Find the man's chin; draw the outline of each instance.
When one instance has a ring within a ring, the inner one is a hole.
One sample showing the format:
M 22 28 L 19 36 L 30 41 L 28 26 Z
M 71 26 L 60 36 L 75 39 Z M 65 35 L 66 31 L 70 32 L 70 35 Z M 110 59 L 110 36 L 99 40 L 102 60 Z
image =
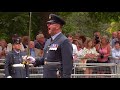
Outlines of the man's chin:
M 20 51 L 20 49 L 16 49 L 16 51 Z
M 51 35 L 52 34 L 51 31 L 47 31 L 49 32 L 47 33 Z
M 50 36 L 53 36 L 51 35 L 53 34 L 49 33 Z

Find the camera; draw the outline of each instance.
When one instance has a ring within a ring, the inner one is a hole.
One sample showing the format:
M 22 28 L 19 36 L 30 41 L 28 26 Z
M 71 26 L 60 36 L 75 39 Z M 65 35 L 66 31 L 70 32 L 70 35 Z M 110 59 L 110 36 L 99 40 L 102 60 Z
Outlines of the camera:
M 100 58 L 103 59 L 104 58 L 104 54 L 100 54 Z
M 98 35 L 95 35 L 95 41 L 97 45 L 100 41 L 99 38 L 99 36 Z

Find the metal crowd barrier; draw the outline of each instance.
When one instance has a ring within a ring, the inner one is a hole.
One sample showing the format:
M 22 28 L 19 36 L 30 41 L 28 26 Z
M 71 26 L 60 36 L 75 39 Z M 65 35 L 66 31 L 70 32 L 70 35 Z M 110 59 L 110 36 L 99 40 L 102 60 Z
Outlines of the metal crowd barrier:
M 117 64 L 113 63 L 89 63 L 85 64 L 81 63 L 74 63 L 73 70 L 71 77 L 72 78 L 118 78 L 119 73 L 118 75 L 117 70 L 120 69 L 120 65 L 118 69 L 116 68 Z M 31 67 L 30 70 L 30 78 L 43 78 L 43 68 L 42 66 L 40 67 Z M 89 74 L 85 73 L 87 69 L 91 69 L 93 71 Z
M 117 70 L 116 67 L 118 66 L 114 63 L 84 63 L 86 64 L 80 63 L 74 63 L 73 72 L 71 76 L 71 78 L 117 78 L 117 73 L 116 75 Z
M 30 72 L 30 78 L 43 78 L 43 67 L 42 66 L 40 67 L 31 67 L 29 68 Z
M 0 59 L 0 78 L 4 78 L 5 77 L 4 70 L 4 65 L 5 59 Z
M 73 70 L 72 73 L 71 78 L 120 78 L 120 64 L 110 63 L 80 63 L 79 61 L 77 62 L 78 61 L 74 62 L 73 66 Z M 30 78 L 43 78 L 43 69 L 42 65 L 41 67 L 35 67 L 31 65 L 33 64 L 30 64 L 30 69 L 29 67 L 30 73 Z M 0 78 L 4 78 L 4 69 L 0 69 Z M 4 59 L 1 59 L 0 63 L 0 67 L 2 65 L 4 65 Z

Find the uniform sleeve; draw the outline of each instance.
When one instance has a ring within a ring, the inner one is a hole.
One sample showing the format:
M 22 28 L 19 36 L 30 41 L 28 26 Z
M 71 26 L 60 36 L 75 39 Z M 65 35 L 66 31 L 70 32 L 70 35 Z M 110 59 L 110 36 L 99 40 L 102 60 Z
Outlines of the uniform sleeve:
M 61 46 L 62 62 L 62 78 L 70 78 L 72 73 L 73 63 L 73 55 L 72 57 L 73 51 L 72 44 L 70 43 L 68 39 L 64 41 Z
M 9 61 L 10 57 L 10 53 L 9 55 L 8 53 L 5 59 L 5 67 L 4 65 L 5 71 L 5 77 L 10 76 L 9 70 L 10 60 Z

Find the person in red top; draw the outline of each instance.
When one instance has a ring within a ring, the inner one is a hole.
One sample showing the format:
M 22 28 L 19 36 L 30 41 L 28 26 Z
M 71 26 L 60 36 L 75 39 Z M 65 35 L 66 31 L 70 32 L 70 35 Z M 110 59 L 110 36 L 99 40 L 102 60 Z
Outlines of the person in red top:
M 110 55 L 111 49 L 108 37 L 106 36 L 102 36 L 101 39 L 101 41 L 96 47 L 97 50 L 100 54 L 98 58 L 98 62 L 101 63 L 108 63 L 109 61 L 108 62 L 108 58 Z
M 109 63 L 109 58 L 111 51 L 111 49 L 108 36 L 104 35 L 106 36 L 102 36 L 101 38 L 101 42 L 96 46 L 96 48 L 99 53 L 99 55 L 97 63 Z M 107 65 L 106 67 L 100 67 L 98 71 L 100 72 L 98 73 L 110 73 L 110 69 Z

